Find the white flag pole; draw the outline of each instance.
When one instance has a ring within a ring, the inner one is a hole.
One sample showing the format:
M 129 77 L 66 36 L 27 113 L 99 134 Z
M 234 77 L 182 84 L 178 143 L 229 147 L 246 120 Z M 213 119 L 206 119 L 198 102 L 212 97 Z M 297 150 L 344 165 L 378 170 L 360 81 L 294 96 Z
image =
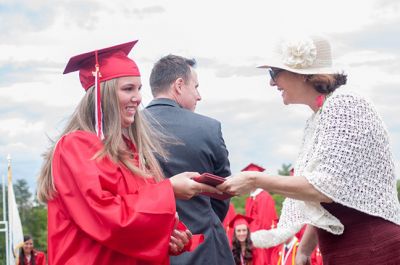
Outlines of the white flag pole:
M 8 225 L 6 215 L 6 198 L 5 193 L 6 195 L 5 186 L 5 177 L 3 173 L 2 175 L 2 190 L 3 208 L 3 219 L 2 223 L 4 224 L 4 231 L 2 228 L 1 232 L 4 232 L 5 236 L 4 238 L 5 240 L 6 258 L 6 264 L 8 265 L 9 263 L 9 248 Z
M 7 158 L 8 160 L 8 198 L 9 198 L 8 202 L 9 216 L 8 223 L 9 237 L 10 235 L 9 242 L 9 248 L 10 254 L 9 258 L 10 262 L 10 265 L 14 265 L 15 261 L 17 257 L 14 254 L 14 249 L 18 244 L 23 242 L 23 232 L 21 220 L 19 214 L 18 208 L 15 197 L 12 182 L 11 158 L 9 154 Z

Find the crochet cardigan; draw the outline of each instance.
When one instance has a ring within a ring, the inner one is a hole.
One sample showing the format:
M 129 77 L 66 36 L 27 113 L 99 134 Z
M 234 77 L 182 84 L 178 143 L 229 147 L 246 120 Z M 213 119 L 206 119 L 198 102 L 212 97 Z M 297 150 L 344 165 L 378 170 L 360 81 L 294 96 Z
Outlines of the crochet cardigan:
M 295 165 L 295 175 L 303 176 L 318 190 L 336 202 L 368 214 L 379 217 L 400 225 L 400 205 L 397 197 L 395 169 L 386 129 L 381 119 L 372 104 L 358 95 L 349 92 L 343 93 L 340 89 L 327 98 L 322 108 L 311 116 L 306 123 L 302 147 Z M 298 200 L 287 198 L 284 202 L 281 216 L 277 229 L 269 230 L 260 230 L 253 233 L 251 237 L 256 247 L 270 247 L 282 243 L 299 231 L 304 224 L 309 224 L 335 234 L 342 234 L 345 228 L 341 222 L 327 211 L 318 203 Z

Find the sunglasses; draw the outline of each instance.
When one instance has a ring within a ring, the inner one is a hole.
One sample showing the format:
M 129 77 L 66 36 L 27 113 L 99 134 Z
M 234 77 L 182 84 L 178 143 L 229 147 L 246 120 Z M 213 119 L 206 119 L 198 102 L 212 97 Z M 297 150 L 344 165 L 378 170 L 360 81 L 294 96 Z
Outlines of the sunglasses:
M 276 69 L 270 68 L 269 71 L 270 76 L 273 82 L 276 83 L 277 76 L 282 72 L 286 70 L 283 69 L 275 68 Z

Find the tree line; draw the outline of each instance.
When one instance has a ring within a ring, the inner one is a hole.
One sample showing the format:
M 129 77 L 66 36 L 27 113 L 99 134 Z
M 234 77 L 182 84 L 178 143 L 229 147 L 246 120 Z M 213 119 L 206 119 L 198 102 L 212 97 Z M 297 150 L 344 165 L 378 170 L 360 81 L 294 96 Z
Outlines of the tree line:
M 33 237 L 35 249 L 43 251 L 47 253 L 47 207 L 44 205 L 39 203 L 35 196 L 30 191 L 27 181 L 23 179 L 18 179 L 13 185 L 16 200 L 18 207 L 24 235 L 30 234 Z M 6 258 L 5 237 L 5 233 L 0 233 L 0 265 L 5 264 Z M 3 197 L 0 195 L 0 211 L 2 220 L 4 220 L 3 213 Z M 2 186 L 0 184 L 0 190 L 2 190 Z M 5 190 L 7 191 L 7 186 Z

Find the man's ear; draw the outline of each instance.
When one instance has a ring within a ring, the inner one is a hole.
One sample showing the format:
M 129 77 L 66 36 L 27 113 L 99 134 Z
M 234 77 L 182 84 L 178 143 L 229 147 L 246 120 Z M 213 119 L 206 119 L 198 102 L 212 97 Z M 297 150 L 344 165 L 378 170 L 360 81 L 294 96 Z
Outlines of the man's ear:
M 184 85 L 184 81 L 183 78 L 177 78 L 174 83 L 173 86 L 175 91 L 178 95 L 182 94 L 182 90 Z

